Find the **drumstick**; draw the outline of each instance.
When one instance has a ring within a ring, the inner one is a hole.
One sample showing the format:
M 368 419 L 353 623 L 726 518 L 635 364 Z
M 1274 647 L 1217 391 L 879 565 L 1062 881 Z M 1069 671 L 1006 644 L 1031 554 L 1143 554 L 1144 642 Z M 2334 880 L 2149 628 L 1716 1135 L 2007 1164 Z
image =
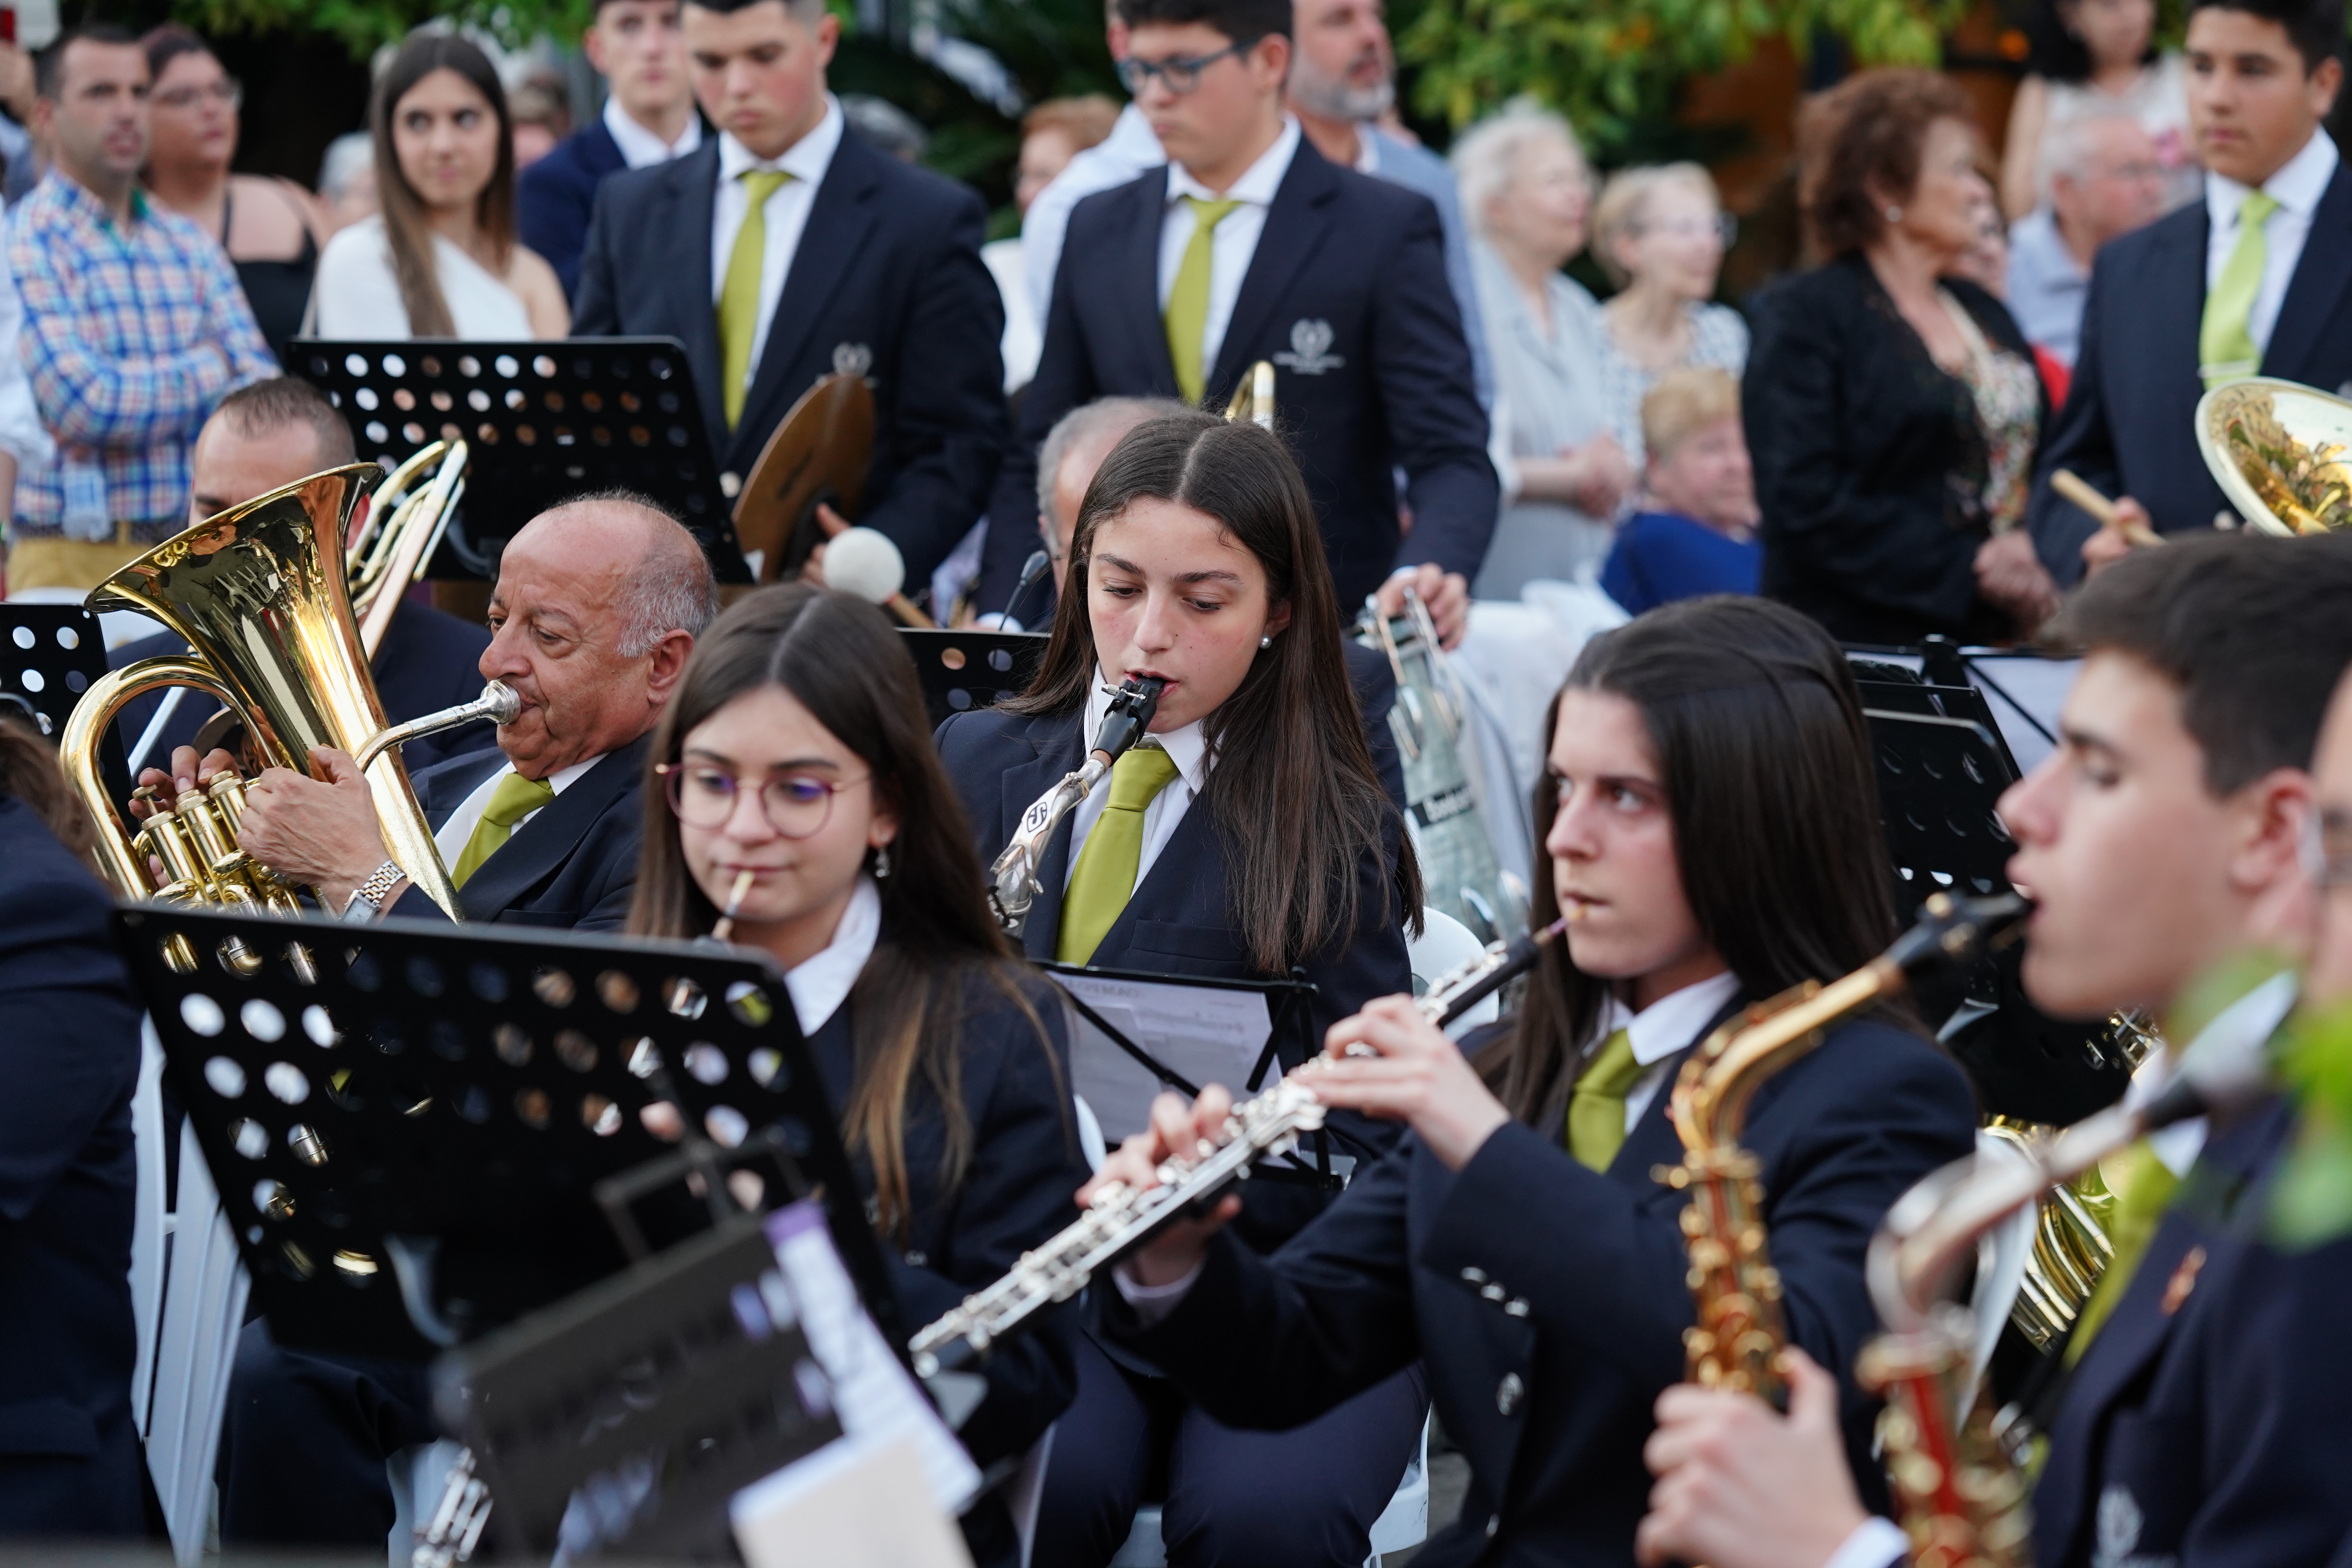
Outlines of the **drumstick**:
M 2135 521 L 2127 522 L 2120 518 L 2115 503 L 2070 470 L 2063 468 L 2053 471 L 2051 479 L 2052 489 L 2059 495 L 2089 514 L 2104 528 L 2118 531 L 2133 545 L 2156 545 L 2163 542 L 2162 538 L 2145 524 Z

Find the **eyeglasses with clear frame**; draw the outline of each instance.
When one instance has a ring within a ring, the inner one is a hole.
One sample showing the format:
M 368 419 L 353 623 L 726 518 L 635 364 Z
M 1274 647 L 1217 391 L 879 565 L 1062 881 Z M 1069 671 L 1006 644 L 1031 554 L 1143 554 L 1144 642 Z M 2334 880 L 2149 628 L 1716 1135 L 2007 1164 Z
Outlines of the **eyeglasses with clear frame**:
M 156 107 L 179 111 L 194 107 L 204 99 L 211 98 L 228 109 L 235 110 L 240 107 L 242 100 L 242 84 L 234 77 L 225 77 L 215 83 L 175 88 L 164 92 L 153 94 L 152 100 Z
M 821 833 L 829 818 L 835 795 L 871 779 L 871 773 L 838 782 L 797 773 L 771 774 L 758 786 L 761 811 L 770 826 L 782 837 L 799 841 Z M 721 831 L 732 818 L 743 781 L 728 770 L 709 763 L 689 763 L 658 764 L 656 771 L 662 776 L 667 803 L 680 824 L 703 831 Z

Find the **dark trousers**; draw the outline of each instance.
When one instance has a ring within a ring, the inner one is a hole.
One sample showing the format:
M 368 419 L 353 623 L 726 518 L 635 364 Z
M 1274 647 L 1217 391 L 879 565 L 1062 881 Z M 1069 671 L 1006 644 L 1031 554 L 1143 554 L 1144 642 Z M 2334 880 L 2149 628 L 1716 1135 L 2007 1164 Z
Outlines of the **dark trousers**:
M 1428 1404 L 1424 1376 L 1418 1365 L 1368 1390 L 1307 1425 L 1281 1434 L 1234 1430 L 1192 1409 L 1171 1383 L 1128 1371 L 1112 1361 L 1088 1335 L 1076 1337 L 1079 1393 L 1056 1425 L 1044 1487 L 1032 1568 L 1104 1568 L 1127 1538 L 1159 1459 L 1164 1455 L 1166 1484 L 1161 1529 L 1170 1568 L 1360 1568 L 1370 1552 L 1370 1529 L 1386 1508 L 1418 1448 Z
M 262 1319 L 245 1324 L 234 1365 L 220 1454 L 221 1532 L 224 1545 L 343 1546 L 383 1552 L 396 1516 L 385 1464 L 393 1453 L 438 1437 L 431 1417 L 425 1365 L 293 1351 L 275 1345 Z

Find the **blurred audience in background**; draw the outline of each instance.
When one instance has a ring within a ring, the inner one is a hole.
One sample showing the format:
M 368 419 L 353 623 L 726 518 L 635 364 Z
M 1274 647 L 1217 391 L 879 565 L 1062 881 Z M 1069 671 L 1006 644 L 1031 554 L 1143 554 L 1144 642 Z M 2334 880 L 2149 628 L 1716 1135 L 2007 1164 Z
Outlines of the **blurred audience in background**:
M 1738 381 L 1713 366 L 1686 366 L 1665 372 L 1644 397 L 1642 412 L 1643 437 L 1647 455 L 1642 506 L 1620 526 L 1599 581 L 1602 589 L 1628 613 L 1636 615 L 1663 603 L 1715 593 L 1755 594 L 1761 563 L 1753 474 L 1741 423 Z
M 2202 179 L 2190 135 L 2182 57 L 2177 52 L 2158 52 L 2154 42 L 2158 16 L 2157 0 L 2030 0 L 2028 72 L 2013 100 L 2001 160 L 2000 195 L 2002 210 L 2013 222 L 2041 204 L 2049 137 L 2074 118 L 2119 112 L 2138 123 L 2150 136 L 2163 174 L 2162 211 L 2195 200 Z
M 534 72 L 510 92 L 509 100 L 514 166 L 519 173 L 548 156 L 572 130 L 567 93 L 561 79 L 549 71 Z
M 1118 119 L 1118 106 L 1103 94 L 1045 100 L 1032 108 L 1022 121 L 1022 141 L 1013 189 L 1016 210 L 1025 215 L 1035 197 L 1062 173 L 1077 154 L 1102 142 Z M 1025 386 L 1034 372 L 1042 344 L 1043 321 L 1033 304 L 1024 265 L 1024 242 L 1018 234 L 984 244 L 980 254 L 996 282 L 1004 304 L 1006 323 L 1001 346 L 1008 395 Z
M 1483 569 L 1473 584 L 1473 597 L 1514 599 L 1535 579 L 1573 580 L 1598 568 L 1611 546 L 1611 522 L 1634 483 L 1634 470 L 1611 426 L 1602 368 L 1606 328 L 1591 294 L 1560 269 L 1585 247 L 1592 184 L 1580 144 L 1563 118 L 1520 101 L 1466 132 L 1454 145 L 1452 161 L 1473 235 L 1473 265 L 1495 374 L 1494 426 L 1507 457 L 1503 505 Z
M 2111 110 L 2076 115 L 2044 138 L 2042 201 L 2011 228 L 2007 304 L 2028 340 L 2071 372 L 2077 356 L 2093 258 L 2108 241 L 2152 222 L 2164 212 L 2168 174 L 2155 142 L 2142 125 L 2125 112 Z
M 213 235 L 222 243 L 271 353 L 282 362 L 306 315 L 325 226 L 310 194 L 288 179 L 230 173 L 238 147 L 243 89 L 200 37 L 175 23 L 150 30 L 142 41 L 150 68 L 152 135 L 143 184 L 154 200 Z
M 495 341 L 562 337 L 570 328 L 565 293 L 550 265 L 517 240 L 511 128 L 507 100 L 495 68 L 478 47 L 458 36 L 417 34 L 401 47 L 376 84 L 371 112 L 380 212 L 341 231 L 329 241 L 320 260 L 314 308 L 315 334 L 327 339 L 454 337 Z
M 373 136 L 365 130 L 345 133 L 331 142 L 322 156 L 318 188 L 319 205 L 329 237 L 378 212 Z
M 1737 378 L 1744 368 L 1748 344 L 1748 326 L 1734 310 L 1711 302 L 1735 226 L 1722 209 L 1714 179 L 1696 162 L 1623 169 L 1610 178 L 1593 212 L 1591 252 L 1619 290 L 1602 308 L 1602 376 L 1611 431 L 1634 468 L 1643 461 L 1643 404 L 1660 376 L 1680 366 L 1713 366 Z

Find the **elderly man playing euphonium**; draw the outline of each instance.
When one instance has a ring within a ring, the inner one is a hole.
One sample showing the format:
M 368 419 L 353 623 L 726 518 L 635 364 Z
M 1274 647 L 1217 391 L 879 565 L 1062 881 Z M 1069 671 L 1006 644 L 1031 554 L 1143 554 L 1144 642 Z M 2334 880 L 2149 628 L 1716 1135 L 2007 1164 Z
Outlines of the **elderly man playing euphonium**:
M 696 637 L 717 612 L 714 583 L 698 544 L 680 523 L 646 499 L 617 492 L 571 500 L 536 517 L 507 544 L 488 614 L 492 639 L 478 665 L 483 678 L 509 685 L 521 700 L 520 714 L 499 732 L 499 747 L 455 758 L 415 774 L 413 785 L 458 890 L 463 919 L 592 931 L 620 929 L 629 910 L 641 833 L 639 795 L 646 739 L 669 698 Z M 330 914 L 446 919 L 438 906 L 407 882 L 383 841 L 366 781 L 346 753 L 323 748 L 312 753 L 325 781 L 272 767 L 250 786 L 239 837 L 243 848 L 280 875 L 315 889 Z M 227 754 L 179 748 L 172 758 L 176 790 L 233 764 Z

